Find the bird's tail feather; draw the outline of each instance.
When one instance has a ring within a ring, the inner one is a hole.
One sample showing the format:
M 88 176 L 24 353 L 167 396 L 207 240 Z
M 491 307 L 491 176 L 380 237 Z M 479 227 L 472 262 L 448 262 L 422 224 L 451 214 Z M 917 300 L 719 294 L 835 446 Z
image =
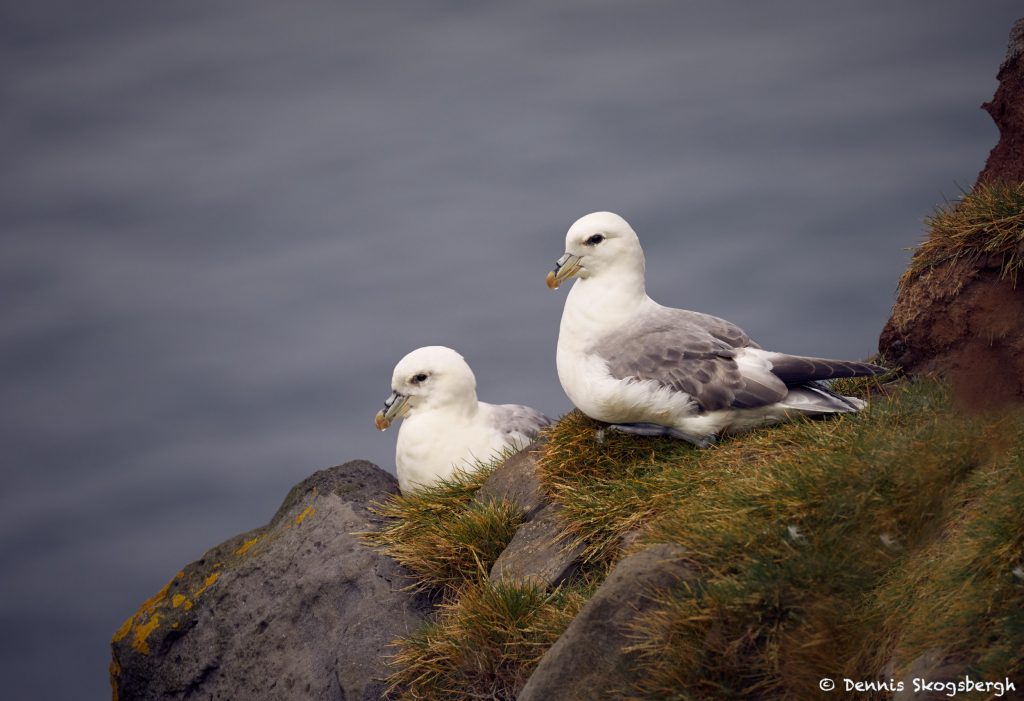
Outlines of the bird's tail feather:
M 807 382 L 831 379 L 881 375 L 886 372 L 885 368 L 864 362 L 835 360 L 788 355 L 788 354 L 769 352 L 766 359 L 771 363 L 771 373 L 788 385 L 802 385 Z
M 849 397 L 837 394 L 820 383 L 814 382 L 790 388 L 788 394 L 780 403 L 784 408 L 798 411 L 802 413 L 814 414 L 851 413 L 863 409 L 866 405 L 866 401 L 853 397 Z

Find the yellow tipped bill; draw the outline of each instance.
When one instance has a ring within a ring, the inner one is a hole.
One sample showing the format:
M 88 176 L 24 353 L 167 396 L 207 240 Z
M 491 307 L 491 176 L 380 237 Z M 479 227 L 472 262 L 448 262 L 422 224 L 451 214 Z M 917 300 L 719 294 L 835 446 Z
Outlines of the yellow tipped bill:
M 390 427 L 393 421 L 404 416 L 408 411 L 408 403 L 409 397 L 393 391 L 384 404 L 384 408 L 377 413 L 375 417 L 375 425 L 381 432 Z
M 566 253 L 556 262 L 554 270 L 548 273 L 546 280 L 547 286 L 551 289 L 557 289 L 562 282 L 575 276 L 579 271 L 581 267 L 581 256 L 576 256 L 570 253 Z

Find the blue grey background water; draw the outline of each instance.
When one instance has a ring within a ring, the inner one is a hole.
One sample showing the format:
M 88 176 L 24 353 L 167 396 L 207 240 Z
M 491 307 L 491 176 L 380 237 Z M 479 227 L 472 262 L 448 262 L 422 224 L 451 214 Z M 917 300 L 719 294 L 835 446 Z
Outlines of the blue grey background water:
M 460 350 L 476 370 L 482 399 L 534 404 L 553 416 L 569 410 L 554 371 L 554 345 L 564 292 L 550 293 L 542 282 L 573 219 L 595 209 L 617 210 L 633 223 L 647 249 L 650 294 L 664 303 L 706 311 L 737 321 L 767 348 L 853 359 L 871 354 L 893 300 L 895 283 L 932 207 L 972 182 L 998 134 L 978 105 L 990 97 L 1018 2 L 729 3 L 702 2 L 292 3 L 253 1 L 215 3 L 4 3 L 0 15 L 0 226 L 2 496 L 0 502 L 0 660 L 5 698 L 92 698 L 105 695 L 109 636 L 137 605 L 207 547 L 267 520 L 290 486 L 316 469 L 361 456 L 391 469 L 394 433 L 377 434 L 371 418 L 387 394 L 392 364 L 413 347 L 441 342 Z

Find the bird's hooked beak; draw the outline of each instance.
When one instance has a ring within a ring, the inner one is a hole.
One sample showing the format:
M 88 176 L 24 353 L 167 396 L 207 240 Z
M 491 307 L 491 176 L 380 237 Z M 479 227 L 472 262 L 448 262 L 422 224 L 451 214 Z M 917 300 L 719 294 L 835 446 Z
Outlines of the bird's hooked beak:
M 575 276 L 581 268 L 581 264 L 582 256 L 577 256 L 566 252 L 563 256 L 556 261 L 554 269 L 547 274 L 546 281 L 547 286 L 553 290 L 558 288 L 562 282 Z
M 384 408 L 378 412 L 375 417 L 375 425 L 381 432 L 390 427 L 391 423 L 395 420 L 404 416 L 408 413 L 409 405 L 409 396 L 393 391 L 384 404 Z

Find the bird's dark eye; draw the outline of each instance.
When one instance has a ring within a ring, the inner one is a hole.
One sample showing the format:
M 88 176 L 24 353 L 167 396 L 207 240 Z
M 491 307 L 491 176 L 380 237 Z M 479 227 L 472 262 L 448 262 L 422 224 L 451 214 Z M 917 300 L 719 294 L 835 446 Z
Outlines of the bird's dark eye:
M 411 382 L 414 384 L 418 384 L 423 382 L 428 379 L 428 375 L 424 373 L 419 373 L 411 378 Z
M 599 233 L 593 235 L 586 239 L 585 244 L 590 246 L 596 245 L 600 243 L 604 240 L 605 236 Z

